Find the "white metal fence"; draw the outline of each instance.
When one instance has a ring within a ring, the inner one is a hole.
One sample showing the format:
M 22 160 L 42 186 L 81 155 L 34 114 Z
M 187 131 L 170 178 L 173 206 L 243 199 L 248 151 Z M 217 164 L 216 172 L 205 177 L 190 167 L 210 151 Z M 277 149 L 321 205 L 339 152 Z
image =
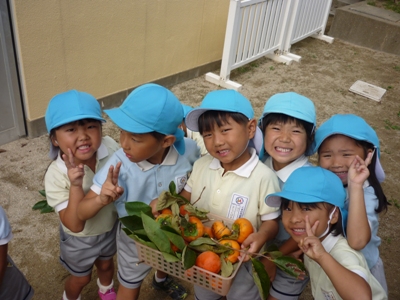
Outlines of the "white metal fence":
M 323 35 L 332 0 L 231 0 L 230 2 L 226 32 L 220 74 L 206 73 L 206 80 L 226 88 L 240 89 L 241 85 L 229 79 L 231 71 L 264 56 L 288 64 L 294 60 L 299 61 L 300 57 L 290 53 L 291 45 L 310 36 L 317 37 L 332 43 L 332 38 Z

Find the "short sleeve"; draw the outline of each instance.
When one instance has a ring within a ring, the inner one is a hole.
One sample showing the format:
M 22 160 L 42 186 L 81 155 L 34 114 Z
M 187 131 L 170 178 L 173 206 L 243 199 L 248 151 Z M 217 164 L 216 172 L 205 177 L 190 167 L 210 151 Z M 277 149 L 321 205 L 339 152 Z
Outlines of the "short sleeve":
M 11 227 L 8 220 L 5 212 L 1 206 L 0 207 L 0 246 L 8 244 L 9 242 L 12 238 L 12 234 Z
M 64 174 L 58 169 L 56 165 L 56 161 L 54 161 L 49 167 L 45 175 L 45 184 L 46 198 L 49 205 L 54 208 L 60 204 L 69 200 L 70 182 L 66 174 Z

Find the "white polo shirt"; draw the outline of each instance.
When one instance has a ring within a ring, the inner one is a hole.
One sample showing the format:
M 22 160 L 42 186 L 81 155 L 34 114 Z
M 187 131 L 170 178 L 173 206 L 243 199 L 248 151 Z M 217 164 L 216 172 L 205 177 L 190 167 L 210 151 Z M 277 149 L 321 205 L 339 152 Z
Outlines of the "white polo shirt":
M 67 170 L 65 163 L 60 156 L 59 153 L 57 159 L 51 163 L 45 175 L 45 186 L 46 196 L 48 204 L 54 208 L 57 213 L 67 207 L 69 199 L 70 181 L 68 177 Z M 86 221 L 85 226 L 83 231 L 78 233 L 74 233 L 64 226 L 62 227 L 66 233 L 76 236 L 95 236 L 107 232 L 111 230 L 117 218 L 117 214 L 113 204 L 111 203 L 100 210 L 98 214 L 92 218 Z M 102 143 L 97 151 L 96 164 L 96 171 L 102 168 L 102 167 L 117 149 L 118 151 L 119 145 L 111 138 L 107 136 L 102 138 Z M 94 173 L 88 166 L 84 165 L 83 191 L 86 195 L 93 183 Z
M 262 221 L 270 220 L 277 218 L 280 214 L 279 208 L 272 208 L 265 204 L 265 198 L 268 194 L 280 191 L 278 180 L 275 174 L 258 159 L 255 149 L 251 148 L 251 158 L 243 165 L 239 168 L 233 171 L 228 171 L 224 174 L 224 170 L 219 160 L 209 155 L 204 156 L 195 162 L 192 173 L 185 188 L 185 190 L 191 193 L 191 202 L 196 201 L 201 195 L 201 199 L 194 205 L 208 210 L 212 213 L 220 216 L 234 220 L 243 217 L 249 219 L 252 223 L 254 227 L 258 229 Z
M 372 292 L 372 299 L 377 300 L 384 299 L 388 299 L 387 295 L 382 287 L 376 279 L 371 273 L 369 269 L 366 261 L 362 253 L 353 249 L 349 246 L 347 240 L 342 235 L 334 236 L 330 234 L 321 242 L 326 251 L 340 264 L 347 269 L 357 274 L 367 281 L 371 288 Z M 317 263 L 306 255 L 304 255 L 304 262 L 309 274 L 311 281 L 312 292 L 314 299 L 342 299 L 337 292 L 328 276 L 318 263 Z

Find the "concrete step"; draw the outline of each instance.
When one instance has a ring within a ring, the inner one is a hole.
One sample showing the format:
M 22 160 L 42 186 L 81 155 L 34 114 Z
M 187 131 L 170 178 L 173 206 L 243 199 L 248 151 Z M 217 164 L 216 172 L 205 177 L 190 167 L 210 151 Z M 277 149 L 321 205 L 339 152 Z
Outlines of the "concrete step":
M 353 4 L 359 2 L 364 1 L 362 0 L 333 0 L 332 3 L 330 13 L 331 15 L 335 15 L 336 9 L 341 7 Z

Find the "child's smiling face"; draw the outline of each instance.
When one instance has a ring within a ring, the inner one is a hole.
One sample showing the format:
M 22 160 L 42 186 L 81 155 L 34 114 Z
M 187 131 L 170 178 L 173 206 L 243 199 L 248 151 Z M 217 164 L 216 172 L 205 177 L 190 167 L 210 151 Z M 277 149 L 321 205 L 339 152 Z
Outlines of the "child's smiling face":
M 265 129 L 264 138 L 264 146 L 266 151 L 272 158 L 275 171 L 278 171 L 288 165 L 306 152 L 307 144 L 307 134 L 305 128 L 294 121 L 284 123 L 282 122 L 268 124 Z
M 334 210 L 334 206 L 326 203 L 315 203 L 317 207 L 304 204 L 300 204 L 297 202 L 289 201 L 287 207 L 282 207 L 282 222 L 286 230 L 294 240 L 298 243 L 307 236 L 306 227 L 306 216 L 308 216 L 309 221 L 312 228 L 316 222 L 319 221 L 319 223 L 316 228 L 314 235 L 318 237 L 322 235 L 326 230 L 328 225 L 329 217 L 333 210 Z M 338 220 L 338 209 L 336 209 L 329 223 L 334 225 Z M 323 240 L 325 236 L 320 238 Z
M 54 134 L 51 138 L 53 145 L 60 148 L 61 152 L 68 155 L 68 149 L 71 149 L 74 159 L 75 164 L 90 164 L 94 158 L 97 151 L 101 144 L 102 134 L 102 126 L 100 121 L 88 119 L 84 119 L 69 123 L 61 126 L 56 129 Z
M 358 155 L 361 159 L 365 159 L 365 153 L 363 148 L 361 145 L 357 144 L 355 140 L 351 138 L 344 135 L 337 134 L 329 137 L 322 143 L 319 149 L 319 164 L 321 167 L 329 170 L 336 174 L 341 180 L 345 187 L 348 183 L 348 170 L 356 155 Z
M 223 168 L 227 171 L 235 170 L 241 166 L 249 160 L 251 156 L 248 147 L 249 140 L 253 138 L 256 130 L 256 121 L 253 119 L 246 124 L 238 124 L 232 117 L 228 117 L 226 121 L 220 127 L 215 123 L 211 130 L 202 131 L 202 134 L 205 146 L 210 155 L 216 158 L 220 161 Z

